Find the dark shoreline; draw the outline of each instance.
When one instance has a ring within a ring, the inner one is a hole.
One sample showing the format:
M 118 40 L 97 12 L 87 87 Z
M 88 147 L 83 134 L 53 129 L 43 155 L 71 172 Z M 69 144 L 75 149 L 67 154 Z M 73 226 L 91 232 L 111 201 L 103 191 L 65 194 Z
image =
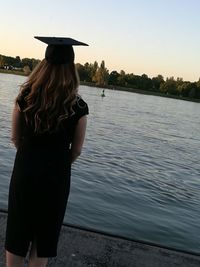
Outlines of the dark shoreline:
M 0 73 L 6 74 L 10 74 L 23 76 L 27 76 L 24 72 L 15 70 L 8 70 L 0 69 Z
M 102 86 L 94 85 L 93 83 L 87 82 L 82 82 L 81 80 L 80 84 L 85 86 L 94 87 L 101 89 L 115 90 L 119 91 L 123 91 L 135 93 L 147 95 L 150 95 L 162 97 L 175 99 L 180 100 L 188 101 L 193 102 L 200 103 L 200 99 L 194 98 L 183 97 L 174 95 L 160 93 L 160 92 L 151 91 L 141 90 L 142 89 L 129 88 L 117 86 L 112 85 Z
M 102 88 L 111 90 L 124 91 L 141 94 L 147 95 L 151 95 L 156 96 L 169 98 L 181 100 L 193 102 L 200 103 L 200 99 L 194 98 L 183 97 L 174 95 L 164 94 L 159 92 L 149 91 L 139 89 L 122 87 L 113 85 L 101 86 L 95 85 L 94 83 L 86 82 L 81 81 L 80 84 L 81 85 L 92 87 Z M 24 76 L 29 76 L 27 75 L 21 71 L 10 70 L 6 70 L 0 69 L 0 73 L 9 74 L 19 75 Z

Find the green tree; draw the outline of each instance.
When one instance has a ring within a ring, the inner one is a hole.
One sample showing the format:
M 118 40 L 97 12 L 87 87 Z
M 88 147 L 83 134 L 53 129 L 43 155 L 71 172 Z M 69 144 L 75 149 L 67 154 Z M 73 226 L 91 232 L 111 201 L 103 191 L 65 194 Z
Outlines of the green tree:
M 136 88 L 135 81 L 135 76 L 132 72 L 131 74 L 126 74 L 126 78 L 125 76 L 126 82 L 128 87 L 132 88 Z
M 118 85 L 118 79 L 120 75 L 117 71 L 112 71 L 109 75 L 108 84 L 113 85 Z
M 24 73 L 27 75 L 29 75 L 31 72 L 29 65 L 25 65 L 23 68 Z
M 90 65 L 87 61 L 84 65 L 84 71 L 85 77 L 84 81 L 92 82 L 92 76 L 91 78 L 92 74 L 91 75 L 92 71 L 91 64 Z
M 85 79 L 84 66 L 82 64 L 78 63 L 76 65 L 77 71 L 79 75 L 79 77 L 81 81 L 85 81 Z
M 191 83 L 189 82 L 183 82 L 180 86 L 179 84 L 177 89 L 178 91 L 180 96 L 188 97 L 190 91 L 192 87 L 191 88 Z
M 194 83 L 190 83 L 190 89 L 188 95 L 188 97 L 193 98 L 197 98 L 198 90 L 197 83 L 193 82 Z
M 40 60 L 32 58 L 31 60 L 32 70 L 38 65 L 39 62 L 40 64 Z
M 92 66 L 91 64 L 91 79 L 94 83 L 95 81 L 95 76 L 96 72 L 98 69 L 99 68 L 98 63 L 96 60 Z
M 120 74 L 118 78 L 118 84 L 121 86 L 126 86 L 127 85 L 126 78 L 126 74 L 124 70 L 122 70 L 121 69 Z
M 200 88 L 200 77 L 199 79 L 196 83 L 197 87 Z
M 0 68 L 3 68 L 5 64 L 4 56 L 2 55 L 0 55 Z
M 94 77 L 96 72 L 98 68 L 98 64 L 95 60 L 94 64 L 88 63 L 88 62 L 83 65 L 79 63 L 76 64 L 76 67 L 79 74 L 80 80 L 86 82 L 94 82 Z
M 164 84 L 164 79 L 162 75 L 159 74 L 158 76 L 152 78 L 152 87 L 153 91 L 159 91 L 160 90 L 160 86 L 163 82 Z
M 10 66 L 15 66 L 16 60 L 16 58 L 12 57 L 8 56 L 10 57 L 6 56 L 5 55 L 4 60 L 5 65 Z
M 22 64 L 21 65 L 21 60 L 19 56 L 16 56 L 15 61 L 14 67 L 19 68 L 21 68 Z
M 177 87 L 178 85 L 182 85 L 183 83 L 183 78 L 177 77 L 176 83 Z
M 24 58 L 21 60 L 22 66 L 22 67 L 29 66 L 30 70 L 34 69 L 33 68 L 32 61 L 30 58 Z
M 200 77 L 199 79 L 196 83 L 196 97 L 200 99 Z
M 109 76 L 109 72 L 107 68 L 106 69 L 105 64 L 104 60 L 103 60 L 100 65 L 100 66 L 96 71 L 95 75 L 94 75 L 93 79 L 99 87 L 100 86 L 106 86 L 108 83 Z
M 139 89 L 145 90 L 147 91 L 152 90 L 152 81 L 146 74 L 142 74 L 144 75 L 141 75 L 140 83 L 139 85 Z
M 171 78 L 167 78 L 165 82 L 160 85 L 160 91 L 164 93 L 169 94 L 177 95 L 178 93 L 176 82 L 174 78 L 175 77 L 169 77 Z

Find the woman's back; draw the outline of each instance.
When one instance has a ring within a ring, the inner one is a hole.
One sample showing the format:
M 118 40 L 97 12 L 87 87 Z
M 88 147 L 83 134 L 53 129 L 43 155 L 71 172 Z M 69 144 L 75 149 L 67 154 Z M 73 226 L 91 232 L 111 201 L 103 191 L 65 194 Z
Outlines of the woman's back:
M 58 239 L 65 212 L 70 189 L 71 165 L 74 160 L 80 155 L 85 135 L 86 123 L 86 116 L 88 113 L 88 107 L 86 103 L 77 93 L 78 81 L 78 76 L 73 61 L 63 63 L 59 61 L 58 65 L 51 61 L 48 53 L 48 58 L 44 59 L 34 70 L 28 80 L 22 87 L 21 91 L 16 100 L 16 104 L 13 112 L 12 139 L 17 149 L 15 161 L 10 184 L 6 241 L 5 249 L 13 254 L 25 257 L 29 246 L 30 242 L 34 243 L 37 251 L 36 255 L 43 258 L 56 256 Z M 71 56 L 64 57 L 65 61 L 75 59 Z M 52 52 L 51 46 L 49 51 Z M 74 50 L 70 49 L 70 53 Z

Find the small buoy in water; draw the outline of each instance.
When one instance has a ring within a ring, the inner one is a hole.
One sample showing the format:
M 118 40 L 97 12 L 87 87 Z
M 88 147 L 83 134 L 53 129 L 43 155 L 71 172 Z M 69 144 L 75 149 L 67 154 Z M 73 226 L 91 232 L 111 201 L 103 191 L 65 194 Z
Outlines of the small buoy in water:
M 105 90 L 103 90 L 101 94 L 101 97 L 105 97 Z

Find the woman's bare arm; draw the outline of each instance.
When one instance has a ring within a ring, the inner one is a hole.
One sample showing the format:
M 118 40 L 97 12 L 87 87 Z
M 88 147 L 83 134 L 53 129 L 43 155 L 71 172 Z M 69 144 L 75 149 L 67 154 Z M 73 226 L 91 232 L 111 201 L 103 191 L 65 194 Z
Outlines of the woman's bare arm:
M 82 149 L 85 137 L 86 128 L 87 122 L 87 117 L 86 115 L 82 117 L 81 117 L 78 122 L 76 127 L 74 136 L 71 147 L 71 163 L 72 163 L 80 156 Z
M 22 137 L 22 120 L 21 116 L 22 116 L 21 112 L 19 111 L 19 107 L 15 104 L 12 115 L 12 127 L 11 140 L 15 146 L 17 148 L 18 148 L 20 141 L 20 140 Z

